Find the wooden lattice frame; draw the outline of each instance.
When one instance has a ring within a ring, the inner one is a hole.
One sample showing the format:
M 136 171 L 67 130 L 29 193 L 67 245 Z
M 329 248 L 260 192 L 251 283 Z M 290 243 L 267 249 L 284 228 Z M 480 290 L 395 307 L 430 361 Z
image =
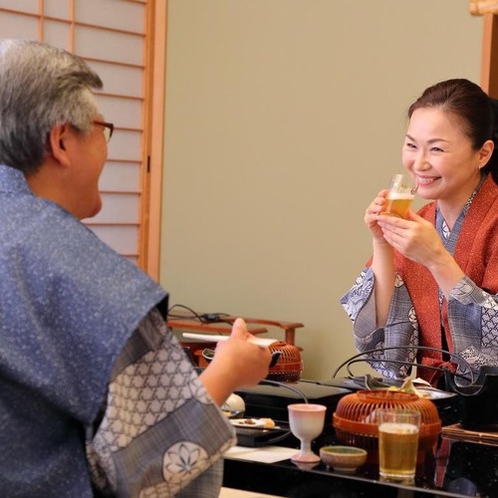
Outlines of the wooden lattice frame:
M 498 0 L 470 0 L 470 13 L 477 16 L 482 15 L 489 13 L 492 14 L 498 14 Z

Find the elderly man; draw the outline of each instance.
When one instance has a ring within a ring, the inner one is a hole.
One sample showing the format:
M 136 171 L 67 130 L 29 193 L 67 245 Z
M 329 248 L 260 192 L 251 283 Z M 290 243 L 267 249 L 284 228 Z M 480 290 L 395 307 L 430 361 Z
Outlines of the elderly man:
M 107 143 L 114 129 L 99 112 L 92 90 L 103 87 L 99 76 L 80 59 L 63 50 L 28 40 L 0 40 L 0 409 L 0 487 L 3 496 L 13 497 L 178 496 L 218 496 L 222 474 L 222 453 L 235 442 L 235 433 L 218 406 L 239 386 L 255 384 L 267 375 L 270 358 L 270 350 L 253 345 L 243 320 L 237 320 L 229 340 L 220 345 L 210 366 L 199 377 L 165 323 L 168 293 L 135 266 L 101 242 L 80 220 L 96 215 L 102 206 L 97 183 L 107 156 Z

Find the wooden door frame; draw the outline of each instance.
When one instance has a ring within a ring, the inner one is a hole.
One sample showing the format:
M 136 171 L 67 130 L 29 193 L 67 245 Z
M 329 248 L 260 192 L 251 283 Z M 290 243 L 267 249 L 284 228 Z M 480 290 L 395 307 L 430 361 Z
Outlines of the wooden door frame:
M 164 161 L 164 129 L 166 69 L 167 10 L 168 0 L 150 0 L 153 7 L 149 13 L 148 20 L 151 46 L 148 51 L 149 62 L 148 66 L 151 70 L 146 89 L 147 112 L 145 118 L 147 122 L 145 128 L 148 132 L 144 140 L 145 145 L 144 158 L 148 167 L 143 168 L 142 189 L 144 196 L 142 204 L 142 236 L 140 242 L 140 253 L 144 256 L 140 266 L 155 280 L 159 281 L 160 271 L 162 192 L 162 184 Z
M 498 98 L 498 15 L 490 13 L 486 13 L 483 17 L 483 36 L 481 60 L 481 86 L 491 97 Z

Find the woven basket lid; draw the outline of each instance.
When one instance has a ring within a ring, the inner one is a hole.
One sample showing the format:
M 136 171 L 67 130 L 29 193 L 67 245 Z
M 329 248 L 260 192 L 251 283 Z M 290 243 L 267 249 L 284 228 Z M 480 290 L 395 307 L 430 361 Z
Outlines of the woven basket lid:
M 398 391 L 379 389 L 380 390 L 359 391 L 345 396 L 340 399 L 333 417 L 333 424 L 336 428 L 355 434 L 378 435 L 378 410 L 383 408 L 405 410 L 415 410 L 421 412 L 421 422 L 420 433 L 421 437 L 438 435 L 441 430 L 441 422 L 437 408 L 432 401 L 418 396 L 416 394 Z
M 282 341 L 280 341 L 271 345 L 269 348 L 272 353 L 277 351 L 281 352 L 281 354 L 276 365 L 270 368 L 268 376 L 266 378 L 270 380 L 274 380 L 284 382 L 295 382 L 300 379 L 303 368 L 303 363 L 299 349 L 295 346 Z

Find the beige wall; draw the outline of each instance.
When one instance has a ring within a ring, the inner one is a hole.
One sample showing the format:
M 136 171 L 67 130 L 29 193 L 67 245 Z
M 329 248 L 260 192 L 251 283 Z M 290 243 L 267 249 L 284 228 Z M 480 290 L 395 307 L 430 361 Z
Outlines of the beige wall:
M 305 378 L 327 378 L 353 351 L 350 322 L 339 303 L 340 296 L 350 287 L 370 252 L 370 240 L 362 219 L 364 210 L 377 191 L 386 185 L 391 174 L 401 170 L 400 150 L 405 128 L 405 110 L 427 85 L 446 78 L 466 77 L 479 83 L 481 50 L 482 18 L 469 15 L 469 0 L 169 0 L 168 22 L 165 166 L 161 282 L 171 292 L 171 304 L 180 303 L 199 310 L 304 322 L 305 326 L 297 335 L 305 363 Z

